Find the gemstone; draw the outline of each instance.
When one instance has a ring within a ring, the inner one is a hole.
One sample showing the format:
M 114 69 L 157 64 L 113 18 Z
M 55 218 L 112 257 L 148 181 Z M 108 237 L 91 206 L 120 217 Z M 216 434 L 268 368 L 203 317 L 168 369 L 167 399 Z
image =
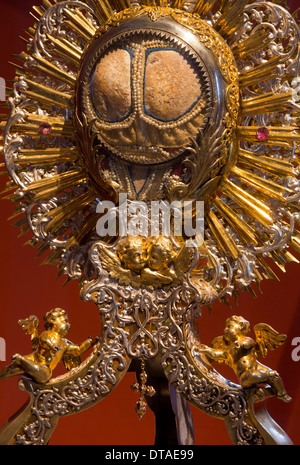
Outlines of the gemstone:
M 43 122 L 40 124 L 39 131 L 42 135 L 47 135 L 51 133 L 52 127 L 50 123 L 48 122 Z
M 260 127 L 259 129 L 258 127 L 256 134 L 258 139 L 260 140 L 264 140 L 268 139 L 269 135 L 269 131 L 267 127 Z

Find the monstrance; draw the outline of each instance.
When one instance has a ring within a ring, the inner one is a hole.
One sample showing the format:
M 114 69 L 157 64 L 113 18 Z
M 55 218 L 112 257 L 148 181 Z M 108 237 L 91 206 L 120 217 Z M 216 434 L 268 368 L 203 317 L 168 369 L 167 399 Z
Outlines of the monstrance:
M 267 278 L 274 278 L 273 263 L 281 267 L 293 259 L 291 248 L 300 251 L 299 214 L 299 130 L 299 30 L 296 19 L 278 2 L 240 0 L 158 1 L 103 0 L 45 1 L 35 8 L 36 24 L 27 30 L 30 38 L 27 51 L 20 54 L 9 102 L 11 115 L 2 127 L 5 164 L 10 177 L 4 194 L 16 203 L 19 227 L 33 231 L 32 245 L 47 253 L 47 261 L 71 279 L 78 280 L 83 301 L 94 301 L 103 323 L 99 340 L 87 340 L 76 346 L 65 339 L 69 326 L 67 316 L 59 307 L 45 316 L 45 332 L 39 334 L 39 321 L 33 316 L 20 323 L 32 339 L 33 353 L 29 356 L 15 355 L 11 365 L 0 372 L 3 378 L 21 373 L 20 386 L 30 394 L 29 405 L 1 429 L 1 444 L 47 444 L 59 418 L 87 409 L 108 396 L 132 365 L 138 373 L 138 381 L 132 388 L 141 395 L 136 411 L 140 417 L 156 392 L 150 381 L 163 376 L 170 384 L 174 403 L 179 401 L 182 415 L 178 417 L 178 444 L 192 444 L 187 402 L 215 417 L 223 418 L 234 444 L 290 444 L 290 439 L 259 405 L 270 395 L 289 401 L 279 374 L 256 360 L 284 342 L 285 337 L 266 324 L 255 324 L 256 341 L 249 337 L 249 323 L 241 317 L 228 318 L 223 336 L 215 339 L 210 348 L 202 344 L 194 324 L 204 304 L 211 306 L 218 300 L 223 302 Z M 212 365 L 214 360 L 225 363 L 236 371 L 240 385 L 225 379 Z M 52 372 L 59 360 L 63 361 L 69 373 L 52 378 Z M 80 355 L 93 345 L 92 353 L 81 363 Z

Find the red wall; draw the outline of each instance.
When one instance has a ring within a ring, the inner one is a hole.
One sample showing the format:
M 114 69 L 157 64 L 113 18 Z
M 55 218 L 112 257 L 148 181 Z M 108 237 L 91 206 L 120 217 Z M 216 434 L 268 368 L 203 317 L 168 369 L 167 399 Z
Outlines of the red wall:
M 6 360 L 9 361 L 14 353 L 26 354 L 30 349 L 30 341 L 17 323 L 18 319 L 34 314 L 42 320 L 44 313 L 55 306 L 60 306 L 68 311 L 72 326 L 69 336 L 74 342 L 80 342 L 88 336 L 98 335 L 99 319 L 95 305 L 81 302 L 79 295 L 79 288 L 76 281 L 63 287 L 64 278 L 56 279 L 56 269 L 50 266 L 40 266 L 41 259 L 35 259 L 35 252 L 31 247 L 23 246 L 28 236 L 18 238 L 19 230 L 11 225 L 6 219 L 14 212 L 14 205 L 8 200 L 0 200 L 0 255 L 1 259 L 0 278 L 1 301 L 0 322 L 0 336 L 6 340 Z M 270 413 L 289 435 L 295 444 L 300 444 L 299 418 L 300 414 L 300 393 L 299 374 L 300 362 L 294 362 L 291 356 L 293 339 L 300 336 L 300 317 L 298 312 L 300 303 L 299 279 L 300 267 L 292 262 L 287 268 L 287 273 L 278 272 L 282 282 L 266 281 L 262 284 L 263 294 L 256 299 L 246 293 L 241 296 L 238 307 L 234 305 L 231 313 L 226 305 L 216 304 L 211 315 L 205 312 L 199 323 L 201 340 L 208 344 L 214 336 L 222 334 L 225 319 L 232 313 L 240 314 L 251 321 L 252 325 L 261 322 L 269 323 L 278 330 L 287 334 L 288 338 L 284 346 L 269 354 L 265 363 L 281 373 L 289 394 L 294 398 L 291 404 L 285 404 L 276 399 L 268 400 L 268 408 Z M 119 444 L 153 444 L 154 436 L 154 422 L 152 414 L 149 410 L 142 420 L 138 420 L 134 410 L 138 395 L 131 392 L 130 385 L 134 380 L 134 374 L 128 373 L 123 381 L 108 398 L 87 411 L 62 419 L 51 439 L 52 445 L 67 444 L 104 444 L 108 445 Z M 1 27 L 0 34 L 1 41 L 0 54 L 0 76 L 8 80 L 14 78 L 14 70 L 8 63 L 13 53 L 18 53 L 24 49 L 24 43 L 20 40 L 19 35 L 25 36 L 24 30 L 32 24 L 32 19 L 29 13 L 31 6 L 35 4 L 34 0 L 0 0 Z M 231 444 L 223 422 L 212 418 L 193 407 L 196 440 L 196 444 Z M 0 382 L 0 425 L 23 404 L 27 397 L 17 386 L 17 378 Z M 7 180 L 4 176 L 0 176 L 0 189 L 4 187 Z M 298 0 L 289 0 L 289 4 L 294 10 L 297 6 Z M 0 362 L 0 369 L 4 366 L 6 362 Z

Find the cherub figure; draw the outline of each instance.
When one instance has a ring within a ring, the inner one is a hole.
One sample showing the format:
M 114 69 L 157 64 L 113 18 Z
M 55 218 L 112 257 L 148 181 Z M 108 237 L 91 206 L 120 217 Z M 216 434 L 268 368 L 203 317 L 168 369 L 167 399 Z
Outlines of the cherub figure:
M 160 236 L 149 238 L 146 243 L 147 263 L 148 266 L 141 273 L 142 281 L 160 284 L 168 284 L 172 283 L 176 275 L 175 271 L 169 266 L 174 260 L 176 256 L 171 241 L 168 237 Z
M 250 323 L 241 316 L 232 316 L 226 320 L 224 335 L 216 338 L 212 341 L 211 347 L 200 345 L 200 352 L 208 357 L 212 361 L 226 364 L 234 370 L 242 387 L 249 388 L 261 383 L 268 383 L 276 393 L 276 396 L 285 402 L 290 402 L 291 398 L 286 392 L 281 378 L 277 372 L 263 365 L 257 360 L 260 355 L 266 356 L 268 349 L 272 350 L 284 343 L 286 335 L 280 334 L 267 324 L 262 323 L 254 326 L 254 331 L 256 335 L 256 341 L 249 337 L 250 329 Z
M 185 276 L 189 269 L 196 253 L 194 248 L 184 245 L 179 252 L 175 250 L 171 240 L 167 237 L 163 236 L 158 236 L 149 238 L 146 243 L 147 257 L 148 255 L 147 266 L 142 272 L 142 280 L 154 283 L 167 284 L 175 284 L 184 280 Z
M 195 254 L 194 247 L 183 246 L 179 252 L 174 249 L 172 242 L 168 237 L 162 236 L 154 236 L 147 239 L 139 236 L 129 236 L 120 240 L 114 250 L 99 243 L 98 246 L 100 259 L 103 267 L 108 270 L 111 276 L 116 279 L 122 284 L 130 284 L 139 288 L 141 285 L 150 286 L 159 286 L 171 284 L 175 284 L 184 280 L 186 274 L 190 267 Z
M 12 363 L 0 371 L 0 380 L 8 378 L 12 376 L 24 374 L 31 377 L 35 382 L 44 384 L 51 378 L 54 370 L 60 361 L 63 361 L 65 368 L 69 370 L 79 365 L 81 362 L 80 356 L 91 347 L 98 343 L 98 338 L 93 339 L 89 338 L 80 345 L 73 344 L 65 338 L 70 329 L 70 325 L 66 311 L 59 308 L 55 308 L 44 315 L 44 321 L 45 331 L 39 335 L 39 321 L 36 316 L 32 316 L 19 322 L 26 334 L 30 335 L 34 352 L 25 356 L 16 353 L 12 358 Z
M 139 274 L 145 266 L 147 262 L 147 256 L 145 248 L 145 238 L 138 236 L 127 236 L 126 238 L 122 239 L 118 245 L 117 252 L 119 257 L 125 268 L 133 271 Z
M 122 238 L 114 251 L 99 242 L 98 246 L 99 254 L 102 266 L 109 271 L 111 277 L 117 279 L 120 284 L 130 284 L 133 286 L 139 287 L 141 283 L 140 272 L 146 266 L 147 258 L 145 248 L 145 240 L 143 237 L 127 236 L 126 238 Z

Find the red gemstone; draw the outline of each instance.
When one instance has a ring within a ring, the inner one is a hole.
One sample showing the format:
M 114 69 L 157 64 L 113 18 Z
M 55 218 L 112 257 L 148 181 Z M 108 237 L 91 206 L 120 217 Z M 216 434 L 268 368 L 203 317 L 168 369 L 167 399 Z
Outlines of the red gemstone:
M 42 135 L 47 135 L 51 133 L 52 127 L 50 123 L 48 122 L 43 122 L 40 124 L 39 131 Z
M 259 129 L 258 127 L 256 134 L 258 139 L 260 140 L 264 140 L 268 139 L 269 135 L 269 131 L 267 127 L 260 127 Z

